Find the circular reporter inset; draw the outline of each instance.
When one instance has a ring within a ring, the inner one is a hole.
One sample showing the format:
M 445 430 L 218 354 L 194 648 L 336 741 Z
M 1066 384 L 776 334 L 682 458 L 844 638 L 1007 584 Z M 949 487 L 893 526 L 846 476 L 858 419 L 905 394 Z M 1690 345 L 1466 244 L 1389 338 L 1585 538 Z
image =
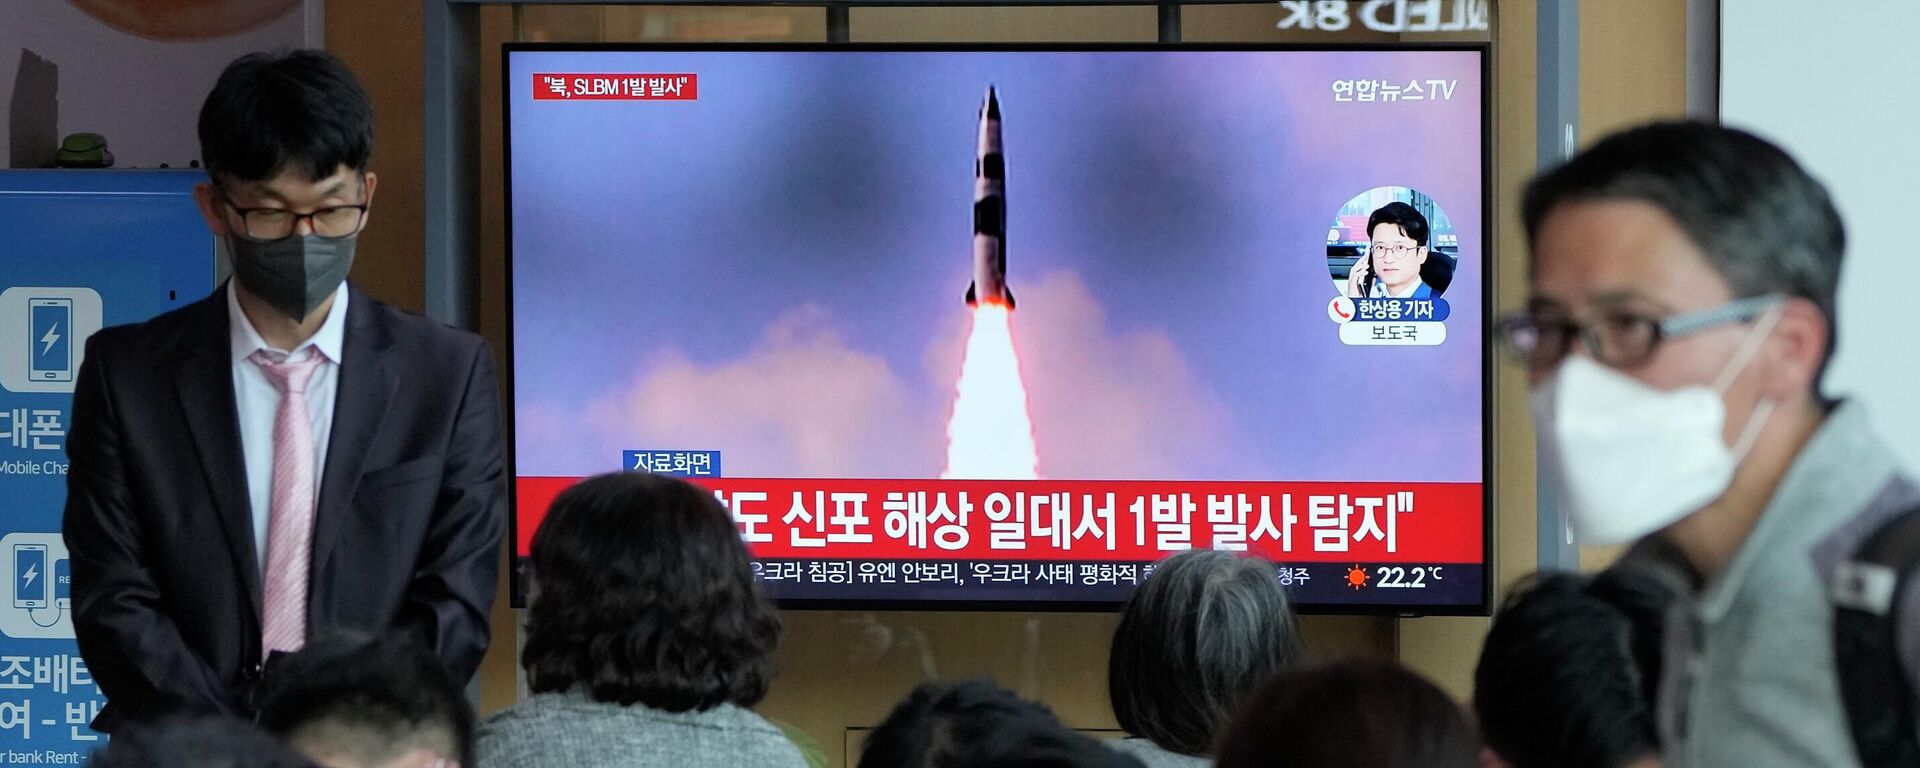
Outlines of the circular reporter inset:
M 1337 295 L 1351 299 L 1381 298 L 1434 299 L 1443 296 L 1459 267 L 1458 242 L 1451 221 L 1430 196 L 1405 186 L 1381 186 L 1363 192 L 1347 201 L 1332 220 L 1327 239 L 1327 267 Z

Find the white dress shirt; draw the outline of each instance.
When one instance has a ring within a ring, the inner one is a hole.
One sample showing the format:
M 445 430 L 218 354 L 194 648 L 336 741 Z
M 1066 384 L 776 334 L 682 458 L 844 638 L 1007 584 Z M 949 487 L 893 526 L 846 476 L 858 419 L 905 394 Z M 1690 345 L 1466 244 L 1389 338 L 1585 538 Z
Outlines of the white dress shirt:
M 235 284 L 230 279 L 227 287 L 234 390 L 252 519 L 257 565 L 264 571 L 267 554 L 274 446 L 273 442 L 275 422 L 282 396 L 258 365 L 248 359 L 255 351 L 270 348 L 250 322 L 238 302 Z M 348 288 L 343 282 L 323 323 L 314 336 L 294 350 L 274 350 L 288 355 L 313 346 L 327 360 L 319 365 L 307 387 L 306 396 L 314 440 L 316 505 L 322 483 L 335 407 L 348 303 Z
M 1409 284 L 1403 292 L 1396 294 L 1383 282 L 1376 280 L 1370 298 L 1410 298 L 1425 284 L 1423 280 L 1416 280 Z

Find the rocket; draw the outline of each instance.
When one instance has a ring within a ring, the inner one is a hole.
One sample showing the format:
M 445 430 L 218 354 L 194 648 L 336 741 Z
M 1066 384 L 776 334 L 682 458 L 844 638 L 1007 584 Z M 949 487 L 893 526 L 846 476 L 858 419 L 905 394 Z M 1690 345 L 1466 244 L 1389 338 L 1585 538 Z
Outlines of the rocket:
M 981 302 L 998 303 L 1013 309 L 1014 299 L 1006 284 L 1005 226 L 1006 222 L 1005 167 L 1001 136 L 1001 114 L 995 91 L 990 84 L 981 108 L 978 126 L 974 186 L 973 231 L 973 281 L 964 297 L 968 305 L 976 305 Z

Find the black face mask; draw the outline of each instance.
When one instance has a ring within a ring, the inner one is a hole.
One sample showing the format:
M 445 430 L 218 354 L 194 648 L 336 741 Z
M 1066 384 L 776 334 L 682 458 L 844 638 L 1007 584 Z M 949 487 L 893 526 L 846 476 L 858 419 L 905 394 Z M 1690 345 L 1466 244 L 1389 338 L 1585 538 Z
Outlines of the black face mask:
M 333 239 L 310 235 L 293 235 L 279 240 L 263 242 L 239 237 L 228 237 L 236 279 L 249 291 L 297 322 L 303 321 L 343 283 L 352 265 L 357 236 Z

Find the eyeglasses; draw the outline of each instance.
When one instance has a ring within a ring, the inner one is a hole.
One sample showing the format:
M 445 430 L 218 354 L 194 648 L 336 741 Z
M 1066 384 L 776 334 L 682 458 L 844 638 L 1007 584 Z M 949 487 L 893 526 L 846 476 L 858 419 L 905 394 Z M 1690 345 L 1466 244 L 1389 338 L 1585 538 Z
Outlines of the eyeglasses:
M 1663 340 L 1699 332 L 1724 325 L 1747 322 L 1786 300 L 1785 296 L 1772 294 L 1741 299 L 1703 310 L 1657 318 L 1623 312 L 1604 315 L 1592 322 L 1582 323 L 1558 317 L 1543 317 L 1525 311 L 1505 316 L 1496 323 L 1495 330 L 1502 347 L 1509 355 L 1537 371 L 1554 368 L 1570 351 L 1577 338 L 1595 361 L 1617 369 L 1633 368 L 1648 361 Z
M 307 213 L 299 213 L 279 208 L 247 208 L 237 205 L 223 189 L 219 195 L 231 209 L 241 216 L 246 236 L 253 240 L 272 241 L 287 238 L 293 234 L 300 220 L 304 219 L 309 222 L 315 235 L 329 239 L 338 239 L 352 236 L 358 232 L 368 208 L 367 204 L 322 207 Z
M 1394 246 L 1374 246 L 1370 247 L 1370 253 L 1376 256 L 1386 258 L 1407 258 L 1416 254 L 1420 247 L 1416 245 L 1398 245 Z

